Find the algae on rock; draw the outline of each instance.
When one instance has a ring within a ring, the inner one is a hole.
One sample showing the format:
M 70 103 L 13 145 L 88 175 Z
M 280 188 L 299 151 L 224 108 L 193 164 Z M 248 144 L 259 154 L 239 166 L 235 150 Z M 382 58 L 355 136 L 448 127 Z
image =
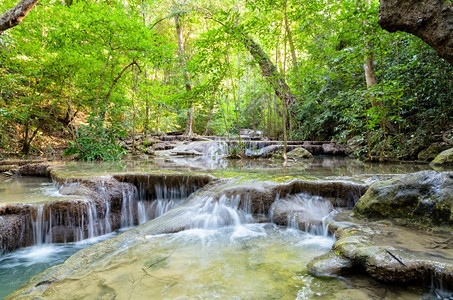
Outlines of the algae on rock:
M 440 226 L 449 226 L 453 225 L 453 172 L 422 171 L 416 173 L 399 176 L 386 181 L 378 182 L 372 185 L 368 190 L 363 197 L 360 198 L 353 211 L 356 216 L 366 217 L 372 219 L 380 219 L 384 218 L 394 219 L 397 223 L 404 224 L 412 224 L 423 227 Z
M 432 162 L 432 164 L 437 165 L 453 165 L 453 148 L 452 148 L 439 153 L 439 154 Z

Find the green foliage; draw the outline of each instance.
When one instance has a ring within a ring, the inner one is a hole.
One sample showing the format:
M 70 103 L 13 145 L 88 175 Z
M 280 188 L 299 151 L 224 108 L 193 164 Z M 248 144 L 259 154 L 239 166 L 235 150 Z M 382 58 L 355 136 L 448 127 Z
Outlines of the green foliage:
M 121 135 L 117 128 L 127 133 L 161 133 L 182 130 L 185 126 L 188 108 L 195 107 L 195 132 L 199 134 L 236 135 L 239 127 L 264 131 L 269 139 L 281 136 L 283 119 L 281 99 L 275 99 L 272 88 L 262 75 L 259 66 L 242 42 L 244 35 L 251 37 L 270 58 L 297 98 L 296 103 L 288 103 L 287 125 L 291 139 L 354 141 L 363 146 L 355 152 L 363 156 L 386 155 L 402 158 L 414 158 L 414 154 L 402 153 L 411 136 L 426 136 L 422 141 L 429 143 L 453 126 L 453 77 L 451 67 L 423 42 L 407 34 L 385 32 L 377 25 L 379 1 L 276 0 L 232 1 L 213 2 L 204 0 L 186 1 L 66 1 L 42 0 L 20 25 L 0 35 L 0 149 L 18 152 L 25 143 L 26 133 L 38 132 L 30 144 L 38 144 L 38 138 L 64 127 L 67 135 L 78 125 L 72 117 L 85 123 L 88 115 L 92 116 L 87 125 L 80 126 L 70 148 L 65 152 L 77 154 L 86 160 L 117 159 L 121 153 L 115 140 Z M 377 84 L 366 87 L 363 65 L 366 57 L 373 57 Z M 174 19 L 178 13 L 183 30 L 184 64 L 180 61 Z M 17 3 L 12 0 L 0 2 L 1 12 Z M 183 69 L 187 72 L 191 90 L 187 92 Z M 132 62 L 137 63 L 122 72 Z M 242 152 L 239 147 L 231 153 Z
M 87 125 L 83 125 L 77 130 L 75 139 L 71 142 L 69 147 L 64 151 L 63 155 L 77 155 L 81 160 L 88 161 L 113 161 L 120 160 L 125 151 L 119 144 L 119 139 L 125 136 L 125 133 L 120 128 L 112 126 L 107 127 L 101 119 L 92 119 L 92 122 Z

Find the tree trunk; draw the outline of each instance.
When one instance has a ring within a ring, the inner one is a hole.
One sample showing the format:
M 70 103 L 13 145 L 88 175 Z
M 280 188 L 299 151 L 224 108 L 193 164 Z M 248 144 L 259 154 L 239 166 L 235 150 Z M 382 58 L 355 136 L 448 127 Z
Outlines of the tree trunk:
M 275 94 L 274 93 L 273 100 L 273 138 L 274 140 L 278 140 L 277 131 L 277 102 L 276 98 L 277 98 Z
M 377 84 L 377 81 L 374 68 L 374 63 L 373 54 L 371 53 L 366 57 L 364 65 L 365 75 L 367 87 L 371 87 Z
M 286 103 L 285 101 L 281 101 L 282 111 L 282 121 L 283 137 L 284 143 L 282 153 L 282 157 L 286 162 L 287 158 L 287 135 L 286 120 L 287 114 Z M 288 34 L 287 36 L 287 31 L 285 31 L 284 39 L 283 68 L 282 73 L 285 78 L 286 76 L 286 66 L 287 46 L 287 40 Z M 286 16 L 286 4 L 285 6 L 285 18 Z
M 186 69 L 185 54 L 183 42 L 183 31 L 181 27 L 179 16 L 177 13 L 174 18 L 175 22 L 176 32 L 178 41 L 179 55 L 180 63 L 182 68 L 185 85 L 186 92 L 190 92 L 192 88 L 190 83 L 188 74 Z M 185 129 L 184 136 L 189 136 L 189 137 L 193 135 L 193 131 L 194 117 L 193 115 L 194 107 L 191 105 L 188 111 Z
M 27 122 L 25 126 L 24 138 L 23 142 L 23 146 L 20 152 L 25 155 L 27 155 L 30 153 L 31 145 L 31 144 L 39 131 L 42 125 L 43 124 L 39 124 L 30 136 L 30 124 Z
M 15 7 L 10 9 L 4 13 L 0 17 L 0 35 L 6 30 L 18 25 L 27 16 L 30 11 L 36 4 L 39 0 L 21 0 Z
M 209 113 L 208 118 L 203 135 L 206 136 L 208 135 L 209 127 L 212 121 L 212 117 L 214 112 L 214 105 L 213 105 L 210 110 Z
M 371 88 L 377 84 L 377 79 L 375 74 L 374 65 L 373 53 L 371 52 L 370 52 L 365 59 L 364 68 L 367 88 Z M 375 97 L 373 96 L 371 100 L 372 107 L 375 107 L 379 105 L 376 101 Z
M 246 36 L 243 41 L 243 42 L 254 58 L 258 63 L 261 69 L 262 74 L 267 80 L 269 82 L 275 93 L 281 100 L 286 102 L 286 104 L 291 104 L 297 101 L 291 90 L 287 84 L 284 78 L 278 73 L 277 69 L 273 63 L 272 63 L 267 55 L 261 48 L 258 44 L 253 41 L 250 37 Z
M 271 112 L 272 114 L 271 107 L 271 101 L 272 97 L 269 93 L 268 102 L 268 108 L 267 125 L 267 135 L 270 140 L 271 138 Z
M 238 75 L 237 86 L 237 96 L 235 106 L 235 112 L 237 129 L 238 137 L 239 142 L 241 143 L 240 124 L 239 116 L 240 114 L 240 95 L 241 89 L 240 84 L 241 82 L 239 77 Z M 238 51 L 237 64 L 238 70 L 238 74 L 240 74 L 240 68 L 241 60 L 240 51 Z
M 145 122 L 144 126 L 145 136 L 149 136 L 148 135 L 150 132 L 150 109 L 149 96 L 149 92 L 147 88 L 146 92 L 145 101 Z M 147 70 L 145 70 L 145 75 L 146 83 L 148 86 L 149 82 L 149 76 Z
M 290 88 L 287 84 L 285 80 L 278 71 L 275 65 L 271 61 L 268 56 L 256 42 L 249 36 L 243 32 L 237 31 L 237 27 L 227 29 L 226 24 L 212 17 L 211 13 L 204 11 L 201 12 L 208 18 L 220 24 L 226 28 L 229 33 L 237 36 L 242 44 L 247 48 L 254 59 L 259 65 L 263 76 L 268 82 L 274 91 L 277 96 L 288 105 L 294 104 L 297 100 Z
M 297 65 L 297 58 L 295 50 L 295 48 L 292 36 L 290 29 L 290 26 L 287 15 L 287 0 L 285 3 L 285 11 L 284 9 L 285 17 L 285 25 L 286 33 L 290 48 L 291 55 L 293 63 L 293 67 L 296 67 Z
M 453 66 L 453 2 L 445 0 L 380 0 L 379 25 L 384 29 L 390 32 L 403 31 L 416 35 L 429 45 L 435 49 L 440 57 L 444 58 L 448 62 Z

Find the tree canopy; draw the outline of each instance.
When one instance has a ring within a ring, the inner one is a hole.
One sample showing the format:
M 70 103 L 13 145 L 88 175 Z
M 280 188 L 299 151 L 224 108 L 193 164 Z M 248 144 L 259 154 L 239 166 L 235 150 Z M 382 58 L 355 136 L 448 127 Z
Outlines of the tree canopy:
M 20 25 L 0 34 L 0 148 L 5 152 L 40 153 L 70 146 L 66 153 L 77 153 L 87 160 L 119 158 L 123 152 L 118 141 L 133 134 L 156 135 L 191 129 L 190 134 L 235 136 L 242 127 L 262 131 L 267 138 L 280 139 L 333 140 L 350 145 L 354 154 L 370 158 L 389 158 L 416 159 L 418 153 L 432 143 L 441 141 L 442 135 L 453 127 L 452 67 L 423 42 L 410 34 L 385 32 L 378 24 L 379 1 L 284 0 L 222 1 L 145 0 L 119 1 L 99 0 L 40 0 Z M 5 0 L 0 3 L 0 11 L 6 12 L 17 4 L 15 0 Z

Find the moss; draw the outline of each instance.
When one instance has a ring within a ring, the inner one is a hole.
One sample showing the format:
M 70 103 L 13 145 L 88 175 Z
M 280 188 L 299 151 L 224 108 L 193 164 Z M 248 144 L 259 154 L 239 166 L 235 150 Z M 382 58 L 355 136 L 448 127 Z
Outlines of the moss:
M 437 165 L 453 165 L 453 148 L 451 148 L 440 153 L 432 162 L 432 164 Z

